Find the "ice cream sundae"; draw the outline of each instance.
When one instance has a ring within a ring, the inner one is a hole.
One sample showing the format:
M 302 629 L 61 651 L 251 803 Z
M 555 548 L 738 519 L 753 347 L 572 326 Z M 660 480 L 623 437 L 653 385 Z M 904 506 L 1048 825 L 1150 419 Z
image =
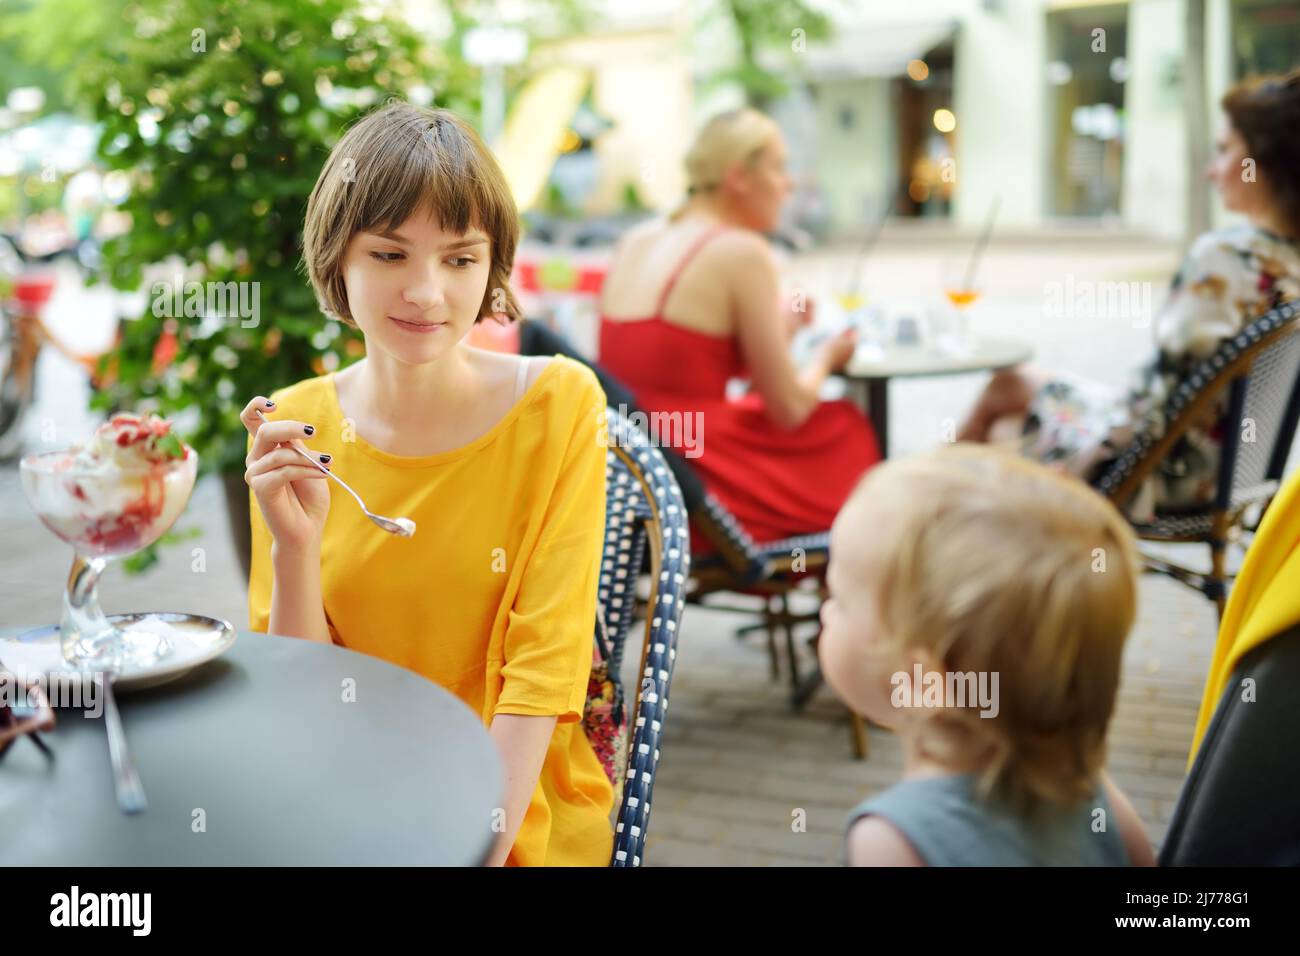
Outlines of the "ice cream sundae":
M 22 473 L 23 487 L 36 513 L 48 528 L 87 557 L 113 557 L 131 553 L 153 542 L 172 525 L 186 505 L 196 477 L 197 455 L 172 432 L 170 423 L 152 415 L 117 414 L 98 428 L 87 445 L 63 451 L 26 458 Z
M 169 423 L 153 415 L 118 414 L 99 427 L 85 446 L 25 457 L 19 465 L 24 492 L 41 521 L 57 536 L 73 546 L 75 554 L 66 584 L 59 632 L 63 658 L 76 667 L 90 670 L 145 668 L 173 653 L 176 615 L 149 613 L 124 615 L 130 622 L 120 625 L 104 615 L 98 599 L 98 582 L 109 561 L 148 546 L 169 529 L 186 506 L 196 478 L 198 455 L 174 434 Z

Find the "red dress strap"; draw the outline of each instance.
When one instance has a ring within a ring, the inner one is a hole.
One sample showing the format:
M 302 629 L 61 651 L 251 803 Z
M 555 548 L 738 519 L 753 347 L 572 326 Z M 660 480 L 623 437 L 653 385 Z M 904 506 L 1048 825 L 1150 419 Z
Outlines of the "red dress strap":
M 718 226 L 707 230 L 691 245 L 676 266 L 671 274 L 660 295 L 654 314 L 658 318 L 662 318 L 663 308 L 681 273 L 702 247 L 715 236 L 726 230 L 726 226 Z

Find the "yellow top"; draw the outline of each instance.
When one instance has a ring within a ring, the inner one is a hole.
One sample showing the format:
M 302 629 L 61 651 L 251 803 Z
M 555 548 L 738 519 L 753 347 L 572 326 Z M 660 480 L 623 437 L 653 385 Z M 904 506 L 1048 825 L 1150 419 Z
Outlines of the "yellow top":
M 1207 678 L 1188 762 L 1189 771 L 1227 684 L 1241 660 L 1254 648 L 1300 623 L 1300 472 L 1288 480 L 1269 506 L 1246 555 L 1227 602 Z
M 315 425 L 309 447 L 332 454 L 332 470 L 351 485 L 374 513 L 414 519 L 417 534 L 405 540 L 375 528 L 345 491 L 334 484 L 320 551 L 324 610 L 334 643 L 416 671 L 455 694 L 489 726 L 495 713 L 559 717 L 537 785 L 507 865 L 608 865 L 611 852 L 613 790 L 581 726 L 591 665 L 605 499 L 604 393 L 593 373 L 580 363 L 557 355 L 548 364 L 512 409 L 485 434 L 459 449 L 421 457 L 399 457 L 370 446 L 343 417 L 332 375 L 311 379 L 274 393 L 276 416 Z M 271 537 L 254 498 L 252 502 L 252 564 L 249 588 L 250 628 L 263 633 L 268 629 L 272 588 Z

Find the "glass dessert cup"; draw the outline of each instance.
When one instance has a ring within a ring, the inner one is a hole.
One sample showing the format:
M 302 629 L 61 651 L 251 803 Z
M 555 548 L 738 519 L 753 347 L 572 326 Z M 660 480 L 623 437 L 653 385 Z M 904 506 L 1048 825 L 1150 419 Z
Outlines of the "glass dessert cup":
M 109 562 L 152 544 L 173 525 L 187 504 L 196 479 L 198 459 L 193 449 L 185 448 L 185 457 L 127 468 L 106 460 L 87 465 L 69 451 L 28 455 L 20 463 L 21 482 L 29 503 L 48 529 L 75 549 L 63 599 L 59 638 L 64 659 L 76 669 L 98 671 L 147 667 L 171 653 L 170 624 L 164 615 L 129 615 L 129 626 L 117 626 L 105 617 L 99 602 L 98 583 Z

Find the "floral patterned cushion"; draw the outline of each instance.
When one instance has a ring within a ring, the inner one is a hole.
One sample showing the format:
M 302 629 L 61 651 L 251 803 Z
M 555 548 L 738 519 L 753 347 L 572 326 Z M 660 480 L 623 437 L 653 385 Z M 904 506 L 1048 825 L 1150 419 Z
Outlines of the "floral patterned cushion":
M 627 725 L 623 687 L 617 674 L 610 667 L 610 649 L 605 629 L 603 608 L 598 608 L 593 649 L 593 657 L 583 718 L 584 731 L 616 792 L 620 789 L 627 743 Z

